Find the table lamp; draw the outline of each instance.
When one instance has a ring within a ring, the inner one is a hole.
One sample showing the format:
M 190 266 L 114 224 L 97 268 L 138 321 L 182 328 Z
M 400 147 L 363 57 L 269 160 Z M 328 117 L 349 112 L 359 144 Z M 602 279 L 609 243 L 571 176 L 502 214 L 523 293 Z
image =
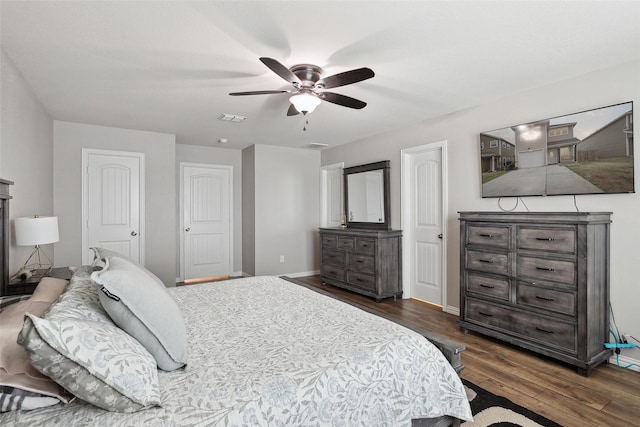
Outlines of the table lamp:
M 45 252 L 41 249 L 40 245 L 54 243 L 59 241 L 58 218 L 54 216 L 49 217 L 36 215 L 33 217 L 23 217 L 14 219 L 16 244 L 20 246 L 29 246 L 34 245 L 34 249 L 31 254 L 22 267 L 20 271 L 28 271 L 32 274 L 46 276 L 51 271 L 53 264 Z

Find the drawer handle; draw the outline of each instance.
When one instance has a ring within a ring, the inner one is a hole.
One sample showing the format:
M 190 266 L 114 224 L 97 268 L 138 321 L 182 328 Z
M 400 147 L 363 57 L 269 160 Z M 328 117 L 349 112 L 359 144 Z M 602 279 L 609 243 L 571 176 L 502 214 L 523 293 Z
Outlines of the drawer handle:
M 555 269 L 554 268 L 546 267 L 536 267 L 536 270 L 549 271 L 555 271 Z
M 543 238 L 537 237 L 536 240 L 541 241 L 555 241 L 555 239 L 553 238 Z
M 360 278 L 356 278 L 356 281 L 361 282 L 362 282 L 362 279 Z
M 491 289 L 495 288 L 495 286 L 483 284 L 480 284 L 480 287 Z
M 356 262 L 361 263 L 365 262 L 362 260 L 357 260 Z
M 482 237 L 491 238 L 496 237 L 492 234 L 483 234 L 485 233 L 479 235 Z
M 552 334 L 555 332 L 553 331 L 548 330 L 538 327 L 534 328 L 538 331 L 543 332 L 548 334 Z
M 537 299 L 550 302 L 554 301 L 554 299 L 552 298 L 545 297 L 536 295 L 536 299 Z
M 493 317 L 493 315 L 491 314 L 480 311 L 479 310 L 479 314 L 480 314 L 487 317 Z
M 478 261 L 483 263 L 487 263 L 491 264 L 495 262 L 492 260 L 479 259 Z

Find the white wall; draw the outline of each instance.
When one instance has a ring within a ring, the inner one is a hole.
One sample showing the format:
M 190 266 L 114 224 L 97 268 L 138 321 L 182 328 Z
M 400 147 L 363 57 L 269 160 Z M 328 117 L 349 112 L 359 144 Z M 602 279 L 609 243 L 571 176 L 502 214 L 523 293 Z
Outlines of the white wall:
M 4 50 L 0 49 L 0 178 L 13 181 L 14 185 L 10 189 L 10 219 L 26 216 L 54 214 L 53 203 L 53 184 L 52 180 L 53 170 L 53 121 L 29 87 Z M 13 224 L 10 225 L 11 234 L 9 274 L 14 274 L 25 261 L 34 247 L 16 246 L 13 236 Z M 55 245 L 44 245 L 43 249 L 53 261 Z
M 391 215 L 393 228 L 400 228 L 400 149 L 443 140 L 448 140 L 448 205 L 447 268 L 448 285 L 447 299 L 451 305 L 459 306 L 459 226 L 456 212 L 469 210 L 492 211 L 499 210 L 498 199 L 481 199 L 479 148 L 479 132 L 629 101 L 634 101 L 636 120 L 640 109 L 640 60 L 521 93 L 480 106 L 431 120 L 406 128 L 368 138 L 349 144 L 322 151 L 322 166 L 344 161 L 345 167 L 387 159 L 391 160 Z M 611 300 L 617 323 L 621 330 L 640 338 L 640 320 L 637 305 L 640 300 L 640 286 L 637 269 L 640 264 L 640 252 L 637 247 L 640 239 L 640 157 L 636 137 L 635 176 L 635 194 L 600 195 L 577 196 L 576 201 L 580 211 L 612 211 L 611 242 Z M 575 211 L 573 197 L 567 196 L 523 197 L 530 211 Z M 514 199 L 503 199 L 502 203 L 505 209 L 513 208 Z M 633 358 L 640 359 L 640 350 L 635 350 Z M 526 210 L 520 205 L 518 211 Z
M 168 286 L 174 286 L 176 275 L 176 228 L 175 139 L 174 135 L 58 121 L 54 121 L 54 170 L 53 168 L 54 212 L 58 215 L 61 240 L 56 246 L 56 265 L 81 265 L 81 254 L 82 170 L 82 148 L 88 148 L 140 152 L 145 153 L 145 251 L 145 266 L 155 274 Z
M 215 147 L 211 147 L 177 144 L 176 149 L 176 203 L 177 207 L 176 216 L 178 222 L 180 217 L 179 185 L 180 179 L 179 164 L 182 162 L 221 165 L 233 167 L 233 247 L 233 269 L 236 274 L 242 272 L 242 161 L 242 152 L 238 150 Z M 179 252 L 175 271 L 179 272 Z M 177 230 L 180 231 L 181 225 L 177 223 Z M 179 239 L 181 233 L 177 232 L 176 238 Z M 176 241 L 177 248 L 179 248 L 179 241 Z
M 246 183 L 248 187 L 253 187 L 254 203 L 255 208 L 254 221 L 255 227 L 254 242 L 255 275 L 298 275 L 319 271 L 318 238 L 320 171 L 320 153 L 314 150 L 263 145 L 255 145 L 247 153 L 247 159 L 253 155 L 254 171 L 253 185 Z M 280 262 L 280 256 L 284 256 L 284 262 Z

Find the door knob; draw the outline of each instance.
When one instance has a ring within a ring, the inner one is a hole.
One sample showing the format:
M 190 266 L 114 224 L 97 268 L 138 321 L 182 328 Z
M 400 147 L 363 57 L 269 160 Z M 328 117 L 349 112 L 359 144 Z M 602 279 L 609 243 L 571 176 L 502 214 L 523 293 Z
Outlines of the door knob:
M 190 230 L 189 226 L 188 228 L 185 229 L 185 232 L 189 232 Z
M 131 236 L 137 236 L 138 233 L 135 231 L 131 231 Z
M 443 234 L 441 233 L 437 236 L 439 239 L 443 239 Z

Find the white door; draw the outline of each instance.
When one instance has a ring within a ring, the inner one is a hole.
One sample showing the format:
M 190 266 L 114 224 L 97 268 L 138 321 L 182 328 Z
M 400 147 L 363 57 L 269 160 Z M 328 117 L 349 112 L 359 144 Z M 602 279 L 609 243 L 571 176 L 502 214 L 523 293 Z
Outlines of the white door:
M 337 227 L 342 224 L 344 211 L 343 208 L 343 163 L 321 167 L 321 227 Z
M 232 241 L 231 237 L 232 215 L 232 168 L 228 166 L 202 165 L 181 163 L 182 211 L 182 279 L 190 279 L 215 276 L 228 275 L 232 273 Z
M 445 141 L 402 151 L 403 182 L 402 186 L 403 226 L 405 237 L 406 264 L 404 269 L 411 297 L 439 305 L 445 305 L 445 245 L 445 214 L 443 169 L 445 146 Z
M 100 150 L 83 149 L 83 196 L 82 261 L 85 265 L 91 263 L 93 259 L 92 247 L 101 247 L 121 253 L 142 264 L 144 260 L 143 230 L 144 204 L 144 154 L 140 153 Z

